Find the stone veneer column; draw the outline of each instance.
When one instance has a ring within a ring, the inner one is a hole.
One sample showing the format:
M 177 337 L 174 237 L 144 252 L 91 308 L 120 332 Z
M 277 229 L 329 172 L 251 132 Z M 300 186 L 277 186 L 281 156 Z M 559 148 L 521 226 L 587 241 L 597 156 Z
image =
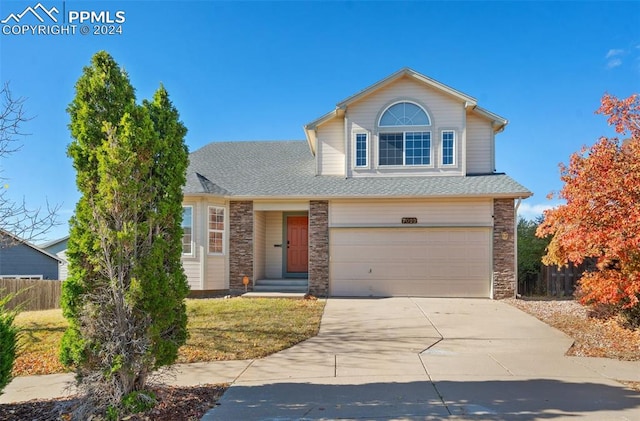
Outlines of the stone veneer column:
M 231 292 L 239 293 L 244 291 L 245 288 L 242 282 L 243 276 L 248 276 L 250 280 L 248 287 L 249 292 L 253 289 L 253 232 L 254 228 L 253 211 L 253 201 L 231 201 L 229 207 L 229 288 Z
M 515 253 L 516 249 L 514 232 L 515 222 L 514 199 L 494 199 L 493 208 L 494 221 L 493 238 L 493 299 L 500 299 L 514 297 L 516 292 Z
M 309 266 L 308 270 L 309 284 L 309 293 L 316 296 L 324 297 L 328 296 L 329 282 L 329 239 L 328 216 L 328 201 L 310 201 L 309 218 Z

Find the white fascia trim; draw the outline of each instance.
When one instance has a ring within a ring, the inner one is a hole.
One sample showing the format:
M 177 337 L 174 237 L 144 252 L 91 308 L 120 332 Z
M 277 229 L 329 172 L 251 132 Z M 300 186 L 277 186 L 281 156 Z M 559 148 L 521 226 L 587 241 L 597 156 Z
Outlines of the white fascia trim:
M 453 194 L 431 195 L 401 195 L 397 196 L 383 195 L 333 195 L 311 196 L 291 195 L 293 196 L 243 196 L 227 197 L 232 201 L 263 201 L 270 200 L 292 201 L 331 200 L 347 200 L 360 199 L 364 200 L 371 199 L 432 199 L 455 198 L 484 198 L 489 199 L 500 198 L 509 199 L 526 198 L 530 197 L 534 194 L 530 192 L 514 192 L 512 193 L 494 193 L 490 194 L 486 193 L 472 194 Z
M 508 123 L 508 120 L 479 106 L 476 105 L 471 107 L 471 111 L 475 112 L 477 114 L 490 120 L 492 120 L 493 124 L 494 133 L 498 133 L 502 131 Z
M 344 107 L 364 97 L 406 75 L 411 77 L 416 80 L 439 90 L 466 103 L 477 104 L 477 100 L 474 98 L 451 87 L 426 76 L 407 67 L 402 69 L 379 81 L 338 103 L 338 107 Z

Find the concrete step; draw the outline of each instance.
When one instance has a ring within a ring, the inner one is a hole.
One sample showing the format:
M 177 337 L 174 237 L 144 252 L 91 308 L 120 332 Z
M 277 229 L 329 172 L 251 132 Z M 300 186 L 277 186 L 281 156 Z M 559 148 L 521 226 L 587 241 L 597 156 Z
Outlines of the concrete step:
M 249 292 L 242 295 L 243 298 L 278 298 L 299 299 L 304 299 L 306 293 L 298 292 Z
M 308 291 L 308 279 L 270 279 L 268 280 L 258 280 L 255 282 L 253 290 L 256 292 L 281 292 L 304 293 Z
M 290 279 L 264 279 L 255 281 L 255 285 L 265 285 L 288 286 L 303 286 L 301 285 L 308 286 L 308 279 L 302 279 L 292 278 Z
M 308 289 L 307 285 L 302 286 L 298 286 L 268 285 L 255 285 L 253 289 L 256 292 L 295 292 L 306 293 Z

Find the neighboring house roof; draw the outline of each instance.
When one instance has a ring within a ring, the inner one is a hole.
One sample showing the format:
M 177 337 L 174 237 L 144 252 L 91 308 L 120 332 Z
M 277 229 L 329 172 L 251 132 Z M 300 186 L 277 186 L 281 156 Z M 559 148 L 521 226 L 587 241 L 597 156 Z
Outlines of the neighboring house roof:
M 22 244 L 31 248 L 59 262 L 63 262 L 64 261 L 55 255 L 48 252 L 39 247 L 32 244 L 25 240 L 20 238 L 13 234 L 7 231 L 0 229 L 0 237 L 3 237 L 0 244 L 0 250 L 6 246 L 10 247 L 18 244 Z M 10 239 L 5 240 L 6 236 Z
M 337 117 L 342 117 L 348 106 L 366 97 L 392 83 L 404 77 L 410 78 L 416 81 L 439 91 L 464 103 L 464 108 L 469 111 L 492 121 L 493 128 L 495 132 L 501 132 L 508 123 L 508 120 L 477 105 L 477 99 L 420 73 L 412 69 L 406 67 L 389 76 L 342 101 L 338 102 L 335 109 L 313 121 L 303 126 L 306 135 L 307 141 L 313 153 L 315 154 L 316 148 L 316 136 L 315 131 L 317 127 Z
M 260 141 L 256 142 L 214 142 L 190 154 L 187 182 L 183 192 L 188 195 L 211 194 L 228 197 L 253 199 L 266 198 L 343 198 L 384 197 L 389 198 L 414 197 L 530 197 L 532 193 L 507 175 L 499 174 L 464 176 L 442 176 L 364 177 L 346 178 L 342 176 L 315 176 L 315 161 L 305 141 Z
M 44 250 L 50 253 L 55 254 L 59 252 L 67 249 L 67 243 L 69 239 L 69 235 L 68 235 L 61 238 L 53 240 L 49 242 L 40 245 L 39 247 Z

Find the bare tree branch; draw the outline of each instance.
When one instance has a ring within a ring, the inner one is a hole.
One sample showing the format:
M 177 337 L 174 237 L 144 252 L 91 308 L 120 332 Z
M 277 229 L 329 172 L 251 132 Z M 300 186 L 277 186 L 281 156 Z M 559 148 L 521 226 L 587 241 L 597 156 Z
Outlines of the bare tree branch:
M 19 202 L 9 199 L 7 179 L 2 176 L 2 170 L 0 166 L 0 229 L 10 233 L 14 236 L 29 242 L 41 241 L 51 229 L 58 224 L 56 216 L 61 205 L 50 205 L 47 200 L 46 209 L 41 207 L 33 208 L 28 207 L 24 198 Z M 22 130 L 22 125 L 32 119 L 25 114 L 24 105 L 26 99 L 22 97 L 14 98 L 7 82 L 0 89 L 0 160 L 7 159 L 13 154 L 19 151 L 22 146 L 21 139 L 29 134 Z M 0 248 L 9 246 L 14 244 L 16 240 L 12 237 L 2 236 L 0 240 Z

